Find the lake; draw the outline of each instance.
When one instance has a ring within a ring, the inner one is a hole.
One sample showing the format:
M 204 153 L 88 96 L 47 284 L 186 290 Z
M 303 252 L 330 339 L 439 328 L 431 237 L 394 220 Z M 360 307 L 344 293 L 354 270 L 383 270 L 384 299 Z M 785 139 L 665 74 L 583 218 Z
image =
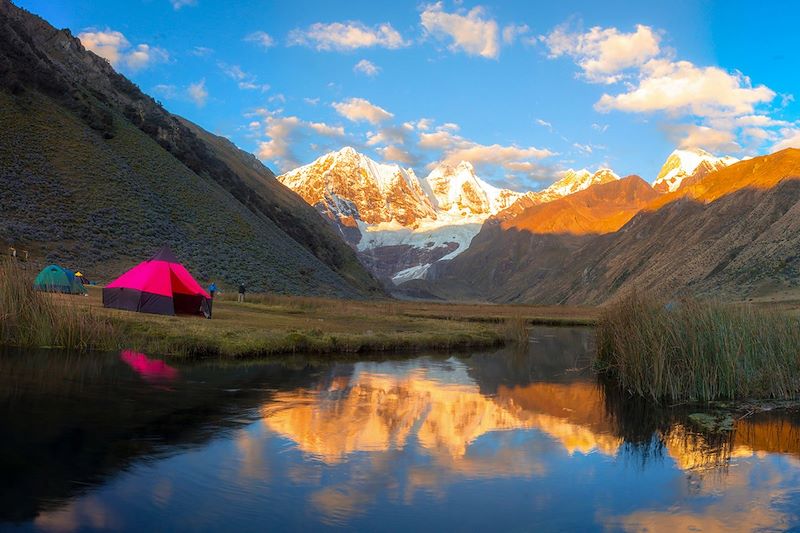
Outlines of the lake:
M 593 338 L 591 329 L 534 327 L 528 349 L 401 358 L 355 359 L 299 356 L 264 362 L 176 362 L 130 351 L 79 356 L 50 352 L 5 353 L 0 359 L 0 530 L 67 532 L 101 530 L 206 530 L 261 531 L 342 529 L 379 531 L 682 530 L 783 530 L 800 527 L 800 413 L 775 411 L 739 417 L 730 432 L 708 434 L 693 425 L 690 409 L 658 410 L 599 383 L 592 373 Z

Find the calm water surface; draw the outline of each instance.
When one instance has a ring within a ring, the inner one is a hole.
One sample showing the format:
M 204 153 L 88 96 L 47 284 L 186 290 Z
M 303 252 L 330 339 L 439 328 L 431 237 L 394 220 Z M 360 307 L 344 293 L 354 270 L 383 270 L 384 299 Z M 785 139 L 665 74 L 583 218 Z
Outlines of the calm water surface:
M 591 330 L 536 328 L 527 353 L 509 351 L 353 362 L 298 358 L 266 363 L 175 363 L 132 352 L 79 357 L 53 353 L 19 353 L 0 356 L 0 529 L 65 532 L 93 530 L 219 530 L 262 531 L 330 529 L 445 531 L 586 530 L 784 530 L 800 527 L 800 415 L 790 412 L 763 413 L 738 420 L 732 433 L 707 435 L 693 427 L 685 411 L 659 411 L 601 387 L 591 373 Z

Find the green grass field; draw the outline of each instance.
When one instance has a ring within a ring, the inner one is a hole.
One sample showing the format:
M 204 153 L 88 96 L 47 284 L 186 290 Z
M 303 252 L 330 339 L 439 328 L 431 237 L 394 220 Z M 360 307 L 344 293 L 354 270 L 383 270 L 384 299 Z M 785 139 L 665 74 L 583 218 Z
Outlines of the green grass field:
M 404 302 L 393 300 L 372 301 L 332 299 L 261 294 L 248 294 L 246 303 L 236 303 L 234 294 L 221 294 L 214 302 L 212 320 L 189 316 L 162 316 L 103 308 L 101 287 L 90 287 L 88 297 L 34 292 L 27 274 L 7 264 L 0 273 L 0 344 L 28 347 L 54 347 L 71 350 L 112 350 L 127 348 L 158 354 L 193 357 L 214 356 L 239 358 L 291 353 L 317 354 L 387 352 L 408 352 L 486 347 L 527 341 L 525 328 L 531 323 L 591 323 L 597 313 L 593 308 L 581 308 Z
M 545 320 L 551 324 L 559 321 L 588 323 L 594 317 L 594 311 L 587 309 L 540 308 L 519 306 L 451 305 L 389 301 L 357 301 L 283 296 L 249 295 L 246 303 L 237 303 L 233 296 L 224 295 L 214 301 L 213 320 L 190 317 L 167 317 L 105 309 L 101 307 L 99 289 L 91 289 L 90 296 L 83 299 L 93 312 L 107 315 L 131 347 L 152 352 L 194 356 L 258 357 L 277 353 L 338 353 L 407 352 L 487 347 L 518 341 L 520 326 Z

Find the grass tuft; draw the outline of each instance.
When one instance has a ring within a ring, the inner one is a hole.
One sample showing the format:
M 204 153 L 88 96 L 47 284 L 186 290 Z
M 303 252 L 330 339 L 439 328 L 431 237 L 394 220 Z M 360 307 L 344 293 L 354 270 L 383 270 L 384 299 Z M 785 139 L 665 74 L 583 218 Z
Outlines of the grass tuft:
M 673 302 L 645 296 L 636 291 L 631 291 L 602 309 L 597 328 L 598 364 L 601 370 L 629 392 L 658 402 L 706 402 L 715 400 L 772 399 L 800 399 L 800 324 L 797 319 L 779 312 L 759 309 L 749 305 L 736 305 L 690 299 Z
M 519 347 L 527 347 L 529 340 L 528 324 L 526 318 L 518 314 L 505 319 L 503 331 L 507 343 Z
M 114 337 L 114 327 L 108 318 L 101 316 L 90 307 L 78 305 L 70 300 L 80 299 L 81 296 L 42 293 L 33 289 L 33 280 L 27 272 L 22 270 L 13 262 L 5 261 L 0 264 L 0 344 L 22 347 L 56 347 L 70 351 L 83 351 L 105 347 L 109 339 Z

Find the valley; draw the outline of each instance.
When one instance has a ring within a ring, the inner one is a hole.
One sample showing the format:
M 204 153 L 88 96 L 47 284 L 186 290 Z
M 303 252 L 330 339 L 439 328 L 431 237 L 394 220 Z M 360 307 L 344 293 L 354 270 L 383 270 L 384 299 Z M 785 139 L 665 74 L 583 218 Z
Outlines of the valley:
M 445 0 L 433 2 L 281 2 L 189 0 L 102 1 L 0 0 L 0 473 L 0 530 L 60 533 L 91 531 L 800 531 L 800 124 L 794 49 L 799 6 L 700 2 L 547 3 Z

